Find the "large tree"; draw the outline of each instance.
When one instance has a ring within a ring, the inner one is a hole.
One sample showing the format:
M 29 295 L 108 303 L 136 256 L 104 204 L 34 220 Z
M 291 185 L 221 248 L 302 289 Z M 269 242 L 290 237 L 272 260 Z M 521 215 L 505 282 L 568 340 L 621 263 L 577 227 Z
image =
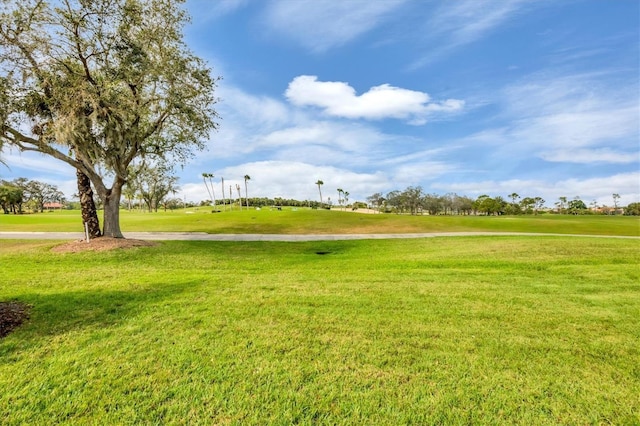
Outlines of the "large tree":
M 122 238 L 119 221 L 119 205 L 123 186 L 127 181 L 130 165 L 137 158 L 152 154 L 173 162 L 183 162 L 204 145 L 203 140 L 217 128 L 214 91 L 216 82 L 205 63 L 189 51 L 183 41 L 182 29 L 188 19 L 178 0 L 61 0 L 50 3 L 43 0 L 0 0 L 2 6 L 0 14 L 0 139 L 24 151 L 36 151 L 63 161 L 88 176 L 104 206 L 103 235 Z

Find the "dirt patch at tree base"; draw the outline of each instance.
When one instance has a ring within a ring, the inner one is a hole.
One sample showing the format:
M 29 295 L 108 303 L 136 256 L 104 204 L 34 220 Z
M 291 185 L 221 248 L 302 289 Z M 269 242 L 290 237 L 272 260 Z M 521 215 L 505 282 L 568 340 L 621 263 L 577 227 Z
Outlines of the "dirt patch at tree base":
M 65 253 L 72 253 L 88 251 L 105 251 L 117 249 L 127 249 L 135 247 L 155 246 L 158 243 L 143 240 L 105 237 L 101 237 L 92 239 L 88 242 L 85 240 L 78 240 L 65 243 L 56 246 L 52 248 L 52 252 Z
M 12 301 L 13 302 L 0 302 L 0 338 L 3 338 L 29 318 L 30 306 L 24 303 Z

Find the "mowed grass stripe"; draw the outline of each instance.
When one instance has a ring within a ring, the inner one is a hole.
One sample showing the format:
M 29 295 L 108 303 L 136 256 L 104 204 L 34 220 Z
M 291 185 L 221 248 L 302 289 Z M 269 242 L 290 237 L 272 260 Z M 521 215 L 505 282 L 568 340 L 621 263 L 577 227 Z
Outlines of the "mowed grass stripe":
M 34 305 L 30 322 L 0 342 L 0 415 L 6 424 L 37 423 L 100 424 L 144 423 L 265 424 L 315 423 L 326 424 L 452 424 L 574 424 L 597 423 L 633 424 L 639 422 L 640 355 L 640 243 L 634 240 L 506 237 L 464 237 L 435 239 L 289 243 L 165 242 L 156 247 L 99 253 L 55 254 L 48 250 L 55 242 L 2 241 L 0 259 L 4 284 L 0 289 L 0 300 L 18 300 Z

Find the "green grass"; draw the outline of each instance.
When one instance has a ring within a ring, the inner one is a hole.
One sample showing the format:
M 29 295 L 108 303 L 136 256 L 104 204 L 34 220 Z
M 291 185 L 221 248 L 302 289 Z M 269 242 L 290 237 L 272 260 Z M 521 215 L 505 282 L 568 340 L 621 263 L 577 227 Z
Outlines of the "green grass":
M 296 243 L 163 242 L 158 246 L 103 253 L 56 254 L 48 250 L 55 242 L 3 240 L 0 246 L 0 300 L 19 300 L 33 305 L 31 321 L 0 342 L 0 416 L 3 424 L 496 424 L 639 424 L 640 416 L 640 241 L 559 237 L 462 237 L 437 239 L 340 241 Z
M 279 211 L 269 209 L 227 212 L 212 214 L 210 208 L 184 211 L 148 213 L 121 211 L 121 226 L 124 233 L 136 231 L 160 231 L 222 233 L 295 234 L 312 233 L 316 234 L 347 233 L 401 233 L 479 231 L 524 232 L 574 234 L 615 235 L 640 236 L 640 218 L 617 216 L 580 216 L 558 215 L 486 217 L 482 216 L 417 216 L 386 214 L 362 214 L 349 212 L 303 209 L 286 209 Z M 79 211 L 64 211 L 51 213 L 24 215 L 0 215 L 0 231 L 71 231 L 82 232 L 82 223 Z

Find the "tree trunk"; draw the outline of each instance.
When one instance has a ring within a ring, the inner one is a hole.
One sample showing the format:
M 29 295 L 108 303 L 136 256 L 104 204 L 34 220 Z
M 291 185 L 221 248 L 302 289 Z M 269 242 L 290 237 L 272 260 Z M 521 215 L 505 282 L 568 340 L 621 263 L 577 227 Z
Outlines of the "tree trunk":
M 103 219 L 104 223 L 104 228 L 103 235 L 106 236 L 116 238 L 124 238 L 124 237 L 120 229 L 119 216 L 119 207 L 122 187 L 125 182 L 116 178 L 113 187 L 107 191 L 103 198 L 104 206 L 104 215 Z
M 96 208 L 93 197 L 93 192 L 91 188 L 90 180 L 86 174 L 79 170 L 76 171 L 77 179 L 77 183 L 80 200 L 83 224 L 87 224 L 88 226 L 89 238 L 95 238 L 101 236 L 100 226 Z

